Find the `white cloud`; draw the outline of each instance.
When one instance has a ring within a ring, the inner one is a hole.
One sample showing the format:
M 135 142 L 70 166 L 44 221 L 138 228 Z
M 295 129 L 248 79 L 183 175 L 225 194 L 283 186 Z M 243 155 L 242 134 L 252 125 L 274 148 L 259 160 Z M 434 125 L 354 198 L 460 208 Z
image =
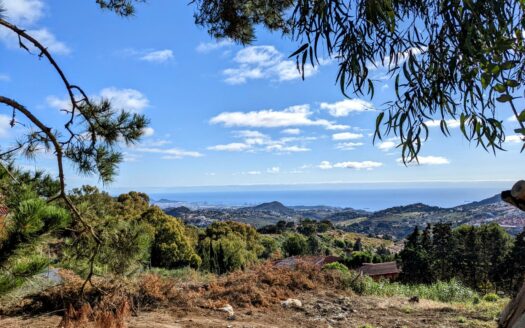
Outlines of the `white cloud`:
M 276 174 L 280 172 L 280 167 L 279 167 L 273 166 L 275 167 L 272 167 L 268 169 L 267 168 L 267 172 L 272 174 Z
M 301 130 L 297 128 L 288 128 L 290 129 L 285 129 L 281 131 L 281 133 L 286 134 L 293 135 L 297 135 L 301 133 Z
M 383 166 L 383 163 L 371 161 L 367 161 L 355 162 L 351 161 L 345 162 L 340 162 L 332 164 L 328 161 L 322 161 L 318 167 L 321 169 L 326 170 L 336 168 L 345 168 L 359 170 L 371 170 Z
M 132 89 L 119 89 L 112 87 L 103 89 L 100 93 L 100 96 L 109 100 L 115 108 L 120 109 L 127 111 L 134 112 L 140 112 L 144 109 L 149 106 L 149 100 L 140 92 L 136 90 Z
M 301 74 L 298 72 L 295 61 L 288 59 L 273 46 L 261 45 L 263 46 L 252 46 L 246 47 L 238 51 L 233 61 L 239 66 L 226 69 L 222 72 L 226 77 L 225 81 L 230 84 L 242 84 L 251 79 L 271 79 L 281 81 L 286 81 L 301 78 Z M 308 77 L 316 73 L 317 69 L 309 65 L 305 65 L 304 77 Z
M 46 27 L 36 27 L 37 23 L 44 15 L 44 1 L 40 0 L 4 0 L 0 2 L 5 11 L 3 14 L 10 22 L 27 29 L 27 33 L 36 39 L 53 54 L 68 54 L 72 51 L 62 42 L 57 40 L 55 36 Z M 10 48 L 19 48 L 19 41 L 16 35 L 7 29 L 0 29 L 0 40 Z M 28 41 L 23 43 L 33 52 L 38 52 Z
M 361 99 L 346 99 L 341 101 L 333 103 L 328 103 L 324 102 L 320 104 L 320 108 L 328 111 L 332 116 L 339 117 L 347 116 L 353 112 L 362 112 L 367 111 L 374 110 L 374 106 L 371 103 Z
M 165 146 L 172 143 L 171 142 L 171 141 L 163 139 L 159 139 L 155 140 L 148 139 L 143 141 L 138 145 L 129 147 L 132 148 L 136 147 L 138 148 L 153 147 L 155 148 Z
M 143 129 L 143 135 L 144 137 L 148 137 L 153 136 L 155 131 L 154 130 L 154 129 L 150 127 L 147 127 Z
M 9 136 L 9 134 L 11 127 L 11 119 L 13 119 L 9 116 L 0 114 L 0 138 L 4 138 Z
M 44 46 L 53 54 L 57 54 L 66 55 L 71 53 L 71 49 L 63 42 L 57 40 L 54 34 L 50 32 L 47 28 L 41 28 L 37 29 L 28 31 L 28 35 L 29 34 L 40 42 Z M 27 43 L 26 44 L 27 46 L 31 46 Z
M 360 170 L 362 169 L 369 170 L 383 166 L 383 164 L 379 162 L 369 161 L 356 162 L 352 162 L 348 161 L 350 162 L 344 162 L 336 163 L 332 166 L 335 168 L 346 168 Z
M 173 51 L 168 49 L 164 49 L 166 50 L 158 50 L 149 52 L 140 57 L 140 60 L 146 61 L 150 62 L 161 63 L 165 62 L 171 59 L 173 59 L 174 55 L 173 56 Z
M 226 144 L 211 146 L 206 149 L 217 151 L 221 151 L 236 152 L 244 151 L 250 149 L 251 147 L 250 145 L 243 143 L 229 143 L 231 144 Z
M 179 159 L 187 157 L 197 158 L 204 155 L 196 151 L 189 151 L 183 150 L 176 148 L 167 148 L 169 149 L 155 148 L 151 147 L 151 148 L 138 147 L 133 149 L 138 152 L 149 153 L 153 153 L 164 154 L 163 159 Z
M 218 41 L 214 42 L 210 42 L 204 43 L 202 42 L 197 46 L 196 51 L 200 53 L 208 53 L 212 51 L 233 45 L 234 43 L 232 40 L 228 39 Z
M 149 106 L 149 99 L 139 91 L 134 89 L 119 89 L 114 87 L 110 87 L 101 90 L 98 95 L 90 96 L 97 101 L 101 98 L 109 99 L 114 108 L 131 112 L 140 112 Z M 47 96 L 46 101 L 48 106 L 59 110 L 64 109 L 70 109 L 71 107 L 70 101 L 68 97 L 61 98 L 54 96 Z
M 394 141 L 388 140 L 386 141 L 380 142 L 377 147 L 381 150 L 387 152 L 396 147 L 397 145 Z
M 448 128 L 458 128 L 460 125 L 460 121 L 455 119 L 448 119 L 450 120 L 445 120 L 446 123 Z M 426 127 L 440 127 L 441 121 L 442 120 L 433 120 L 429 121 L 427 121 L 424 123 L 428 126 Z
M 411 165 L 439 165 L 443 165 L 450 164 L 450 162 L 447 158 L 439 156 L 418 156 L 418 161 L 414 160 L 411 162 L 406 164 Z M 401 163 L 403 162 L 401 158 L 397 159 L 398 162 Z
M 59 98 L 55 96 L 49 96 L 47 97 L 46 98 L 46 102 L 49 107 L 54 108 L 58 110 L 67 109 L 71 109 L 71 103 L 69 99 L 65 98 Z
M 511 136 L 506 136 L 505 141 L 505 142 L 516 143 L 523 143 L 524 141 L 524 137 L 519 135 L 509 135 Z
M 338 143 L 336 146 L 337 149 L 346 150 L 354 150 L 358 147 L 363 146 L 364 144 L 360 142 L 347 142 L 343 143 Z
M 234 133 L 237 137 L 252 138 L 268 138 L 268 136 L 258 131 L 252 130 L 241 130 L 239 131 L 235 131 Z
M 311 119 L 312 112 L 309 105 L 297 105 L 289 107 L 281 111 L 277 111 L 272 109 L 246 112 L 223 112 L 209 120 L 211 124 L 222 124 L 228 127 L 240 126 L 241 127 L 257 127 L 270 128 L 296 126 L 321 126 L 327 129 L 337 130 L 349 128 L 345 125 L 339 125 L 323 119 Z
M 334 168 L 333 167 L 332 164 L 328 161 L 322 161 L 318 167 L 321 169 L 325 170 L 330 169 Z
M 5 74 L 0 74 L 0 81 L 5 82 L 9 82 L 11 79 L 9 75 Z
M 419 47 L 412 47 L 407 50 L 403 52 L 400 52 L 393 57 L 387 56 L 382 61 L 378 60 L 373 63 L 370 63 L 367 67 L 370 71 L 378 68 L 383 68 L 392 69 L 402 64 L 409 58 L 410 54 L 417 56 L 427 51 L 426 47 L 417 48 Z
M 512 122 L 516 122 L 518 121 L 515 115 L 513 115 L 509 117 L 508 116 L 507 121 Z
M 271 151 L 276 151 L 281 153 L 296 152 L 306 152 L 311 150 L 311 149 L 294 145 L 292 146 L 285 146 L 278 144 L 274 144 L 276 145 L 270 145 L 266 147 L 266 150 Z
M 34 23 L 38 21 L 43 16 L 44 2 L 41 0 L 2 0 L 1 4 L 5 11 L 3 14 L 8 20 L 16 24 L 25 25 L 29 25 Z
M 239 131 L 234 131 L 233 134 L 237 139 L 242 139 L 242 142 L 236 142 L 208 147 L 209 150 L 222 151 L 234 151 L 239 152 L 243 151 L 256 152 L 264 151 L 282 153 L 305 152 L 311 150 L 301 144 L 317 139 L 316 137 L 285 137 L 278 139 L 273 139 L 269 136 L 258 131 L 252 130 L 241 130 Z M 289 143 L 302 143 L 299 145 L 292 145 Z
M 332 137 L 333 140 L 352 140 L 359 139 L 363 137 L 363 134 L 358 133 L 344 132 L 342 133 L 333 134 Z
M 138 154 L 130 153 L 128 152 L 124 152 L 123 155 L 123 161 L 126 162 L 136 162 L 143 156 L 141 156 Z
M 241 172 L 242 175 L 260 175 L 261 173 L 261 171 L 254 171 L 256 170 L 253 171 Z
M 383 84 L 381 87 L 381 91 L 383 91 L 387 89 L 389 89 L 389 85 L 387 84 Z

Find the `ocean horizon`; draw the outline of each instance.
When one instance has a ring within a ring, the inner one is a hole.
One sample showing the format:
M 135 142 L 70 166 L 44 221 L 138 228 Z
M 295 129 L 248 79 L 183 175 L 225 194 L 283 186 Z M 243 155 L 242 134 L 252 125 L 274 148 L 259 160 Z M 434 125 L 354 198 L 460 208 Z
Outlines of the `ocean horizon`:
M 201 188 L 183 188 L 179 190 L 159 192 L 154 191 L 146 192 L 153 202 L 168 200 L 174 203 L 198 206 L 226 207 L 241 206 L 252 206 L 267 202 L 276 201 L 280 202 L 287 206 L 327 206 L 343 208 L 351 208 L 371 211 L 375 211 L 391 207 L 420 203 L 447 208 L 453 207 L 485 199 L 498 194 L 508 186 L 509 182 L 499 182 L 497 183 L 470 183 L 466 185 L 448 184 L 433 186 L 391 186 L 381 187 L 377 185 L 364 185 L 349 187 L 342 187 L 295 188 L 288 186 L 280 188 L 265 189 L 261 187 L 232 186 L 221 189 L 217 187 Z

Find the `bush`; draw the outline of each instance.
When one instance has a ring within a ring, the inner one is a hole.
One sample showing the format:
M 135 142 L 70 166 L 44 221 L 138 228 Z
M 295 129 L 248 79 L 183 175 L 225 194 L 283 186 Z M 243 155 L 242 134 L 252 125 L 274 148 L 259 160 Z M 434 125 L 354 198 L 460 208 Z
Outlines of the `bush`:
M 278 243 L 275 239 L 271 237 L 263 236 L 260 241 L 262 246 L 265 248 L 260 256 L 264 259 L 279 258 L 281 255 L 280 248 Z
M 497 294 L 493 293 L 489 293 L 483 296 L 483 300 L 487 302 L 497 302 L 499 300 L 499 296 Z
M 476 292 L 464 286 L 458 281 L 453 279 L 448 282 L 437 282 L 431 285 L 421 284 L 408 285 L 397 282 L 390 282 L 385 280 L 375 281 L 370 277 L 366 276 L 361 276 L 354 271 L 351 271 L 342 277 L 343 285 L 348 288 L 359 294 L 366 295 L 371 295 L 387 297 L 397 296 L 410 297 L 416 296 L 422 299 L 426 299 L 449 303 L 452 302 L 473 302 L 478 296 Z
M 322 249 L 321 246 L 321 242 L 320 242 L 318 237 L 314 235 L 310 235 L 307 240 L 307 246 L 308 254 L 312 255 L 316 255 L 320 254 Z
M 291 233 L 286 236 L 284 241 L 282 245 L 283 253 L 287 256 L 292 256 L 303 255 L 307 253 L 308 249 L 307 239 L 303 235 L 295 233 Z
M 343 263 L 348 267 L 354 269 L 359 267 L 364 263 L 373 263 L 374 261 L 374 255 L 370 253 L 361 251 L 354 251 L 350 256 L 343 259 Z
M 215 222 L 205 230 L 205 234 L 202 235 L 198 245 L 198 252 L 202 259 L 202 268 L 210 272 L 221 274 L 243 268 L 255 262 L 258 258 L 265 250 L 259 239 L 259 236 L 254 228 L 248 225 L 236 222 Z
M 140 220 L 151 225 L 154 229 L 154 238 L 151 253 L 151 265 L 171 269 L 189 265 L 194 267 L 198 267 L 202 261 L 195 251 L 186 235 L 184 224 L 179 220 L 164 213 L 160 208 L 153 206 L 144 213 Z
M 343 264 L 338 262 L 334 262 L 332 263 L 326 264 L 323 266 L 323 270 L 336 270 L 343 273 L 349 273 L 349 269 Z

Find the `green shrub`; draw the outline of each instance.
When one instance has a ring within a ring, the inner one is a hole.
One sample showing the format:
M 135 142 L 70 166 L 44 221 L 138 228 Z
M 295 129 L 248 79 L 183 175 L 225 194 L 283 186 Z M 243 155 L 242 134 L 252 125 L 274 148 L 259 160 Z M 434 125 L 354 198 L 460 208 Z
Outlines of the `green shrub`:
M 326 264 L 323 266 L 323 270 L 335 270 L 339 271 L 343 273 L 348 273 L 349 271 L 348 267 L 347 267 L 343 264 L 338 262 L 334 262 L 332 263 Z
M 354 271 L 351 271 L 343 277 L 343 284 L 345 288 L 348 288 L 359 294 L 366 295 L 371 295 L 389 297 L 395 296 L 412 297 L 416 296 L 422 299 L 426 299 L 449 303 L 452 302 L 473 302 L 475 297 L 478 297 L 477 293 L 461 284 L 460 282 L 454 279 L 448 282 L 437 282 L 431 285 L 421 284 L 408 285 L 397 282 L 392 282 L 385 280 L 374 281 L 370 276 L 361 276 Z
M 303 235 L 295 233 L 291 233 L 286 235 L 285 239 L 282 245 L 283 253 L 287 256 L 294 256 L 307 254 L 308 250 L 308 246 L 307 239 Z
M 264 254 L 265 248 L 261 243 L 257 231 L 249 225 L 237 222 L 215 222 L 207 228 L 201 237 L 198 244 L 198 252 L 202 260 L 202 269 L 214 273 L 221 274 L 239 269 L 242 269 L 257 261 L 258 257 Z
M 264 248 L 263 253 L 262 251 L 261 257 L 264 259 L 277 258 L 281 256 L 279 244 L 276 239 L 266 236 L 262 236 L 260 240 L 261 244 Z
M 499 296 L 497 294 L 493 293 L 489 293 L 483 296 L 483 300 L 487 302 L 497 302 L 499 300 Z
M 467 318 L 463 316 L 459 316 L 458 318 L 457 316 L 457 322 L 463 324 L 468 322 L 468 319 Z
M 2 295 L 22 285 L 24 281 L 24 279 L 17 277 L 15 277 L 9 274 L 4 273 L 0 273 L 0 295 Z
M 160 208 L 153 206 L 142 214 L 140 221 L 147 223 L 154 228 L 154 232 L 153 243 L 151 253 L 151 264 L 154 266 L 172 269 L 189 265 L 197 268 L 201 263 L 201 259 L 197 254 L 195 250 L 191 245 L 191 241 L 187 238 L 184 224 L 178 219 L 164 213 Z

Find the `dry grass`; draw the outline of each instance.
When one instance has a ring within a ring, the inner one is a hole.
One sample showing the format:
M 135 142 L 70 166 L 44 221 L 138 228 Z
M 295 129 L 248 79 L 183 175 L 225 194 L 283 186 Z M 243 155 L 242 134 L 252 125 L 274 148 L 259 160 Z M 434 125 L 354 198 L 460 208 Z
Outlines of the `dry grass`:
M 59 322 L 61 328 L 78 327 L 83 328 L 124 328 L 128 323 L 130 328 L 171 327 L 215 327 L 224 325 L 259 327 L 293 327 L 312 328 L 329 324 L 335 327 L 358 327 L 366 323 L 386 327 L 404 326 L 412 328 L 431 327 L 495 327 L 494 313 L 488 313 L 482 305 L 463 306 L 422 300 L 417 304 L 410 303 L 406 297 L 356 296 L 350 292 L 341 290 L 341 276 L 334 270 L 323 270 L 304 264 L 298 265 L 295 270 L 275 267 L 266 262 L 244 271 L 234 272 L 209 281 L 196 283 L 171 277 L 163 277 L 150 272 L 131 280 L 95 280 L 97 288 L 87 288 L 84 302 L 78 302 L 78 289 L 83 280 L 67 271 L 61 274 L 68 277 L 64 285 L 51 288 L 26 298 L 16 307 L 3 310 L 11 315 L 28 314 L 26 322 L 21 316 L 0 318 L 0 326 L 19 327 L 56 327 Z M 300 311 L 283 308 L 279 303 L 286 298 L 298 298 L 304 303 Z M 228 321 L 226 314 L 216 310 L 228 303 L 235 309 L 235 321 Z M 44 325 L 48 317 L 36 315 L 62 310 L 53 325 Z
M 278 268 L 268 263 L 257 266 L 245 271 L 240 271 L 229 274 L 221 278 L 216 282 L 209 285 L 202 296 L 208 302 L 221 304 L 226 303 L 239 307 L 263 307 L 277 303 L 282 300 L 293 296 L 302 291 L 306 291 L 315 289 L 320 286 L 334 285 L 338 278 L 330 272 L 323 271 L 311 265 L 303 264 L 298 265 L 295 270 L 287 268 Z

